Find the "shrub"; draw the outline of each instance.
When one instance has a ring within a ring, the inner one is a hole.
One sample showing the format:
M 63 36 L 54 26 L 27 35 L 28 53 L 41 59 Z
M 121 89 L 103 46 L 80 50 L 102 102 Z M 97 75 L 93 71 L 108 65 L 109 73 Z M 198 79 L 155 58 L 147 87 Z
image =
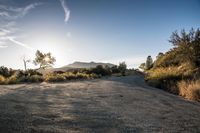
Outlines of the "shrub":
M 198 81 L 184 81 L 178 82 L 179 94 L 180 95 L 188 99 L 193 100 L 200 101 L 200 80 L 196 80 Z
M 127 66 L 125 62 L 122 62 L 121 64 L 120 62 L 118 68 L 120 72 L 122 75 L 123 76 L 125 76 L 125 73 L 127 69 Z
M 90 73 L 92 73 L 102 76 L 106 76 L 111 75 L 111 71 L 109 67 L 108 66 L 104 67 L 102 65 L 98 65 L 98 66 L 95 67 L 97 68 L 92 68 L 90 71 Z
M 2 66 L 0 68 L 0 75 L 4 76 L 6 78 L 11 76 L 16 72 L 12 69 L 10 69 L 6 67 Z
M 93 74 L 89 74 L 89 77 L 92 79 L 99 78 L 101 77 L 96 74 L 92 73 Z
M 52 74 L 48 74 L 44 76 L 44 80 L 48 82 L 56 82 L 69 80 L 84 79 L 90 79 L 99 78 L 99 76 L 93 73 L 91 74 L 81 73 L 79 72 L 75 74 L 72 72 L 66 72 L 62 74 L 54 74 L 56 73 Z
M 33 75 L 29 77 L 28 78 L 28 82 L 42 82 L 44 80 L 42 76 L 37 75 Z
M 19 77 L 18 75 L 18 80 L 20 83 L 23 82 L 28 82 L 28 78 L 25 76 L 21 76 Z
M 117 65 L 113 65 L 115 66 L 111 67 L 111 71 L 113 74 L 118 73 L 120 73 L 120 70 L 119 70 Z
M 5 84 L 5 80 L 4 76 L 0 75 L 0 84 Z
M 67 72 L 62 74 L 65 78 L 66 80 L 70 80 L 77 79 L 76 76 L 77 75 L 71 72 Z
M 66 80 L 65 76 L 64 76 L 61 74 L 47 74 L 46 76 L 45 74 L 44 80 L 48 82 L 58 82 L 65 81 Z
M 28 76 L 39 75 L 37 76 L 42 76 L 42 74 L 37 71 L 32 69 L 29 69 L 25 71 L 24 74 Z
M 7 78 L 6 83 L 9 84 L 15 84 L 19 83 L 19 81 L 17 77 L 17 75 L 13 74 L 15 75 L 10 76 L 12 77 Z
M 88 79 L 89 78 L 89 74 L 79 73 L 77 73 L 76 76 L 77 79 Z

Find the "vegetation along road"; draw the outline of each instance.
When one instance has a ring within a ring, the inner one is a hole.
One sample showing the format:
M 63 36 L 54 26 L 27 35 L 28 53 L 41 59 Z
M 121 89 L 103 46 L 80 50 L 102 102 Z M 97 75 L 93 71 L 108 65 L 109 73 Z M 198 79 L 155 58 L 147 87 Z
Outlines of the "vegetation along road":
M 193 133 L 200 132 L 200 103 L 186 100 L 178 96 L 173 95 L 158 89 L 147 86 L 144 81 L 142 76 L 138 75 L 133 76 L 114 77 L 84 81 L 80 81 L 64 83 L 59 83 L 51 84 L 47 83 L 14 85 L 0 86 L 0 133 L 63 133 L 70 132 L 75 133 L 84 132 L 82 133 L 91 132 L 121 133 L 146 132 L 163 132 L 167 133 L 182 132 L 180 133 L 189 132 Z

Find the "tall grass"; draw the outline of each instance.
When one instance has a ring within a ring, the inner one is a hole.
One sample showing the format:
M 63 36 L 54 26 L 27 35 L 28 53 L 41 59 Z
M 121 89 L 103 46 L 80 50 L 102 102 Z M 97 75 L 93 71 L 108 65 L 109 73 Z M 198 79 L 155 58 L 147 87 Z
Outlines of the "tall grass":
M 193 100 L 200 101 L 200 80 L 196 80 L 198 81 L 184 81 L 178 82 L 179 95 L 180 95 L 188 99 Z
M 169 67 L 161 67 L 152 69 L 148 71 L 146 76 L 145 78 L 148 84 L 155 87 L 163 89 L 175 94 L 179 94 L 179 90 L 177 86 L 177 82 L 182 81 L 180 80 L 186 79 L 192 77 L 192 72 L 188 68 L 181 66 L 179 67 L 175 66 L 171 66 Z

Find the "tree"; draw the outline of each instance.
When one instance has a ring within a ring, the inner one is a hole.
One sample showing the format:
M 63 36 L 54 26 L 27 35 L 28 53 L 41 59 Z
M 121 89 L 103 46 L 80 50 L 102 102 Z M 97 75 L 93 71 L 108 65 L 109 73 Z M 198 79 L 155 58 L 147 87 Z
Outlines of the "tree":
M 10 68 L 10 69 L 6 67 L 2 66 L 0 68 L 0 75 L 1 75 L 7 78 L 13 75 L 16 71 Z
M 51 53 L 43 53 L 38 50 L 37 50 L 35 55 L 36 57 L 34 61 L 33 61 L 35 65 L 39 65 L 39 68 L 41 68 L 45 69 L 47 67 L 52 67 L 50 66 L 54 65 L 54 62 L 57 60 L 53 57 L 52 57 Z
M 122 62 L 121 64 L 120 62 L 118 68 L 120 72 L 122 75 L 123 76 L 125 76 L 125 73 L 127 69 L 127 66 L 125 62 Z
M 188 33 L 183 29 L 180 33 L 180 35 L 177 31 L 173 32 L 169 41 L 171 43 L 175 46 L 175 49 L 180 56 L 180 62 L 188 62 L 196 68 L 196 67 L 200 67 L 200 29 L 195 30 L 192 28 Z
M 156 57 L 156 60 L 163 56 L 164 54 L 161 52 L 160 51 Z
M 153 64 L 153 60 L 151 56 L 148 56 L 145 64 L 145 69 L 148 70 L 151 68 L 152 68 Z
M 145 70 L 145 63 L 141 63 L 143 64 L 140 64 L 139 68 L 143 70 Z
M 113 73 L 120 73 L 120 72 L 117 65 L 115 65 L 111 67 L 112 74 Z

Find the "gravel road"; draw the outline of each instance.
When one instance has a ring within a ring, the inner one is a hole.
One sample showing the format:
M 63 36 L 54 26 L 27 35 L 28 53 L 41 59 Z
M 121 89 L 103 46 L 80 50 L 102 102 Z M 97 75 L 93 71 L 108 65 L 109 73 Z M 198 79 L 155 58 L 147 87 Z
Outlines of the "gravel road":
M 113 77 L 93 80 L 51 84 L 47 83 L 0 86 L 0 133 L 80 133 L 142 133 L 144 132 L 149 133 L 153 132 L 158 133 L 196 133 L 200 132 L 200 103 L 196 102 L 188 101 L 178 96 L 173 95 L 161 90 L 147 86 L 144 81 L 143 77 L 139 75 L 134 76 L 118 77 Z

